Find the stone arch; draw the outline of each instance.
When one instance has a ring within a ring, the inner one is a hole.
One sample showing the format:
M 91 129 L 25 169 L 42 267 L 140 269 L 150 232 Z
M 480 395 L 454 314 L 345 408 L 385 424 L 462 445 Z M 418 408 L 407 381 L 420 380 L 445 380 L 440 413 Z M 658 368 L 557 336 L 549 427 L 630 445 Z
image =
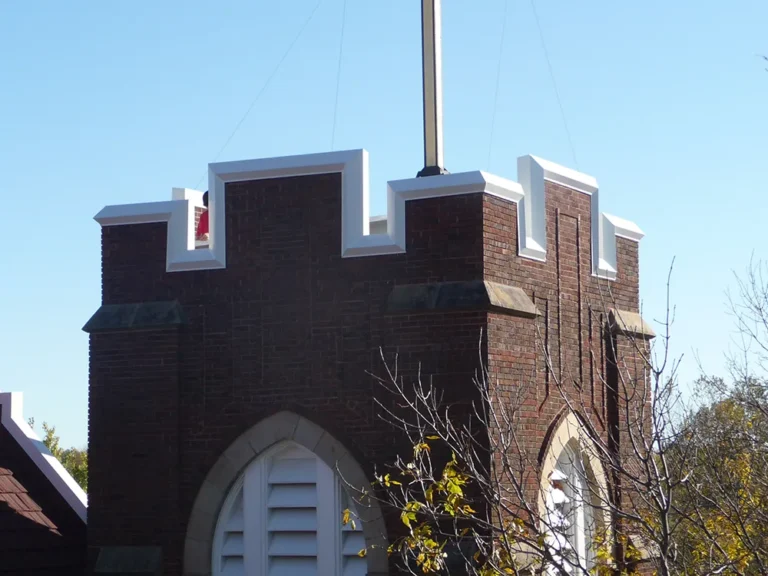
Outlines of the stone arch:
M 538 499 L 539 515 L 543 519 L 547 513 L 545 499 L 547 492 L 550 488 L 550 477 L 555 469 L 561 454 L 567 451 L 574 451 L 582 456 L 582 461 L 590 487 L 590 495 L 594 509 L 594 515 L 598 528 L 605 531 L 606 535 L 610 537 L 611 524 L 610 512 L 604 503 L 609 501 L 609 487 L 608 478 L 585 425 L 577 415 L 570 411 L 566 411 L 555 423 L 543 448 L 540 464 L 540 481 Z
M 292 412 L 282 411 L 264 419 L 237 438 L 224 452 L 210 470 L 202 484 L 195 499 L 188 522 L 184 545 L 183 576 L 211 576 L 212 545 L 219 513 L 231 488 L 251 461 L 281 441 L 291 441 L 311 451 L 340 475 L 343 482 L 352 487 L 370 487 L 370 481 L 359 464 L 340 441 L 311 421 Z M 372 500 L 359 506 L 357 512 L 362 524 L 366 542 L 369 576 L 381 576 L 388 574 L 387 541 L 384 519 L 378 503 Z

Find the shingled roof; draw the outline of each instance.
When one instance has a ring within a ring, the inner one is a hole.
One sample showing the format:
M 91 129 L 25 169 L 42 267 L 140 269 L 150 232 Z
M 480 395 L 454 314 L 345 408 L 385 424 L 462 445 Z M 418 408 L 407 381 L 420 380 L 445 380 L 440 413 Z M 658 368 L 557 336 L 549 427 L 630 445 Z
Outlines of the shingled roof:
M 56 459 L 52 456 L 23 419 L 21 409 L 21 394 L 0 393 L 0 559 L 0 574 L 49 575 L 83 575 L 85 567 L 86 537 L 86 495 Z

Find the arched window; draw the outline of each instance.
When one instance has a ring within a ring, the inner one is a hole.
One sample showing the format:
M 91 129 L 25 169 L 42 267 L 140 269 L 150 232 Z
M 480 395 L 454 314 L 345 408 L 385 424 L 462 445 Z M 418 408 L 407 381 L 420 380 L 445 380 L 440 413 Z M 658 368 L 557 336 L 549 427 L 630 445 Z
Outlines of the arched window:
M 562 449 L 549 478 L 549 490 L 546 498 L 548 542 L 556 560 L 568 574 L 587 574 L 594 564 L 595 513 L 592 496 L 593 488 L 590 482 L 584 458 L 576 440 L 572 440 Z M 557 566 L 553 566 L 549 573 L 562 574 Z
M 336 473 L 312 452 L 292 442 L 286 441 L 269 450 L 248 465 L 229 493 L 220 512 L 215 532 L 212 563 L 214 576 L 364 576 L 367 572 L 367 562 L 357 554 L 366 546 L 360 521 L 343 526 L 342 513 L 348 508 L 355 520 L 354 505 Z

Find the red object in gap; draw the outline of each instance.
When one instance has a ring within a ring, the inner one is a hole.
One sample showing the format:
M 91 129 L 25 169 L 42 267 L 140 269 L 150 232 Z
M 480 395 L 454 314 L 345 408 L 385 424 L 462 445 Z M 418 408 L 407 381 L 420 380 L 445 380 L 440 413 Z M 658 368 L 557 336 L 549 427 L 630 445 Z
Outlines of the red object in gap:
M 198 224 L 196 236 L 199 240 L 209 233 L 209 214 L 208 209 L 201 214 Z

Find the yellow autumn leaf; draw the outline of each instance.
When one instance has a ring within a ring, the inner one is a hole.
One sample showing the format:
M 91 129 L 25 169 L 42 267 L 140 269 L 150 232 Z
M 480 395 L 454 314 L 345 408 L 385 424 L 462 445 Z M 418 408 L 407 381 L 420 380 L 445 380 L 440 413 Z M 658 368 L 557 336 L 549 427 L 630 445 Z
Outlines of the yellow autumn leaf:
M 386 474 L 383 479 L 383 482 L 386 487 L 390 487 L 392 485 L 401 485 L 401 483 L 395 480 L 391 479 L 390 474 Z
M 412 512 L 403 511 L 401 514 L 401 520 L 405 526 L 410 528 L 411 526 L 411 522 L 416 520 L 416 515 Z

